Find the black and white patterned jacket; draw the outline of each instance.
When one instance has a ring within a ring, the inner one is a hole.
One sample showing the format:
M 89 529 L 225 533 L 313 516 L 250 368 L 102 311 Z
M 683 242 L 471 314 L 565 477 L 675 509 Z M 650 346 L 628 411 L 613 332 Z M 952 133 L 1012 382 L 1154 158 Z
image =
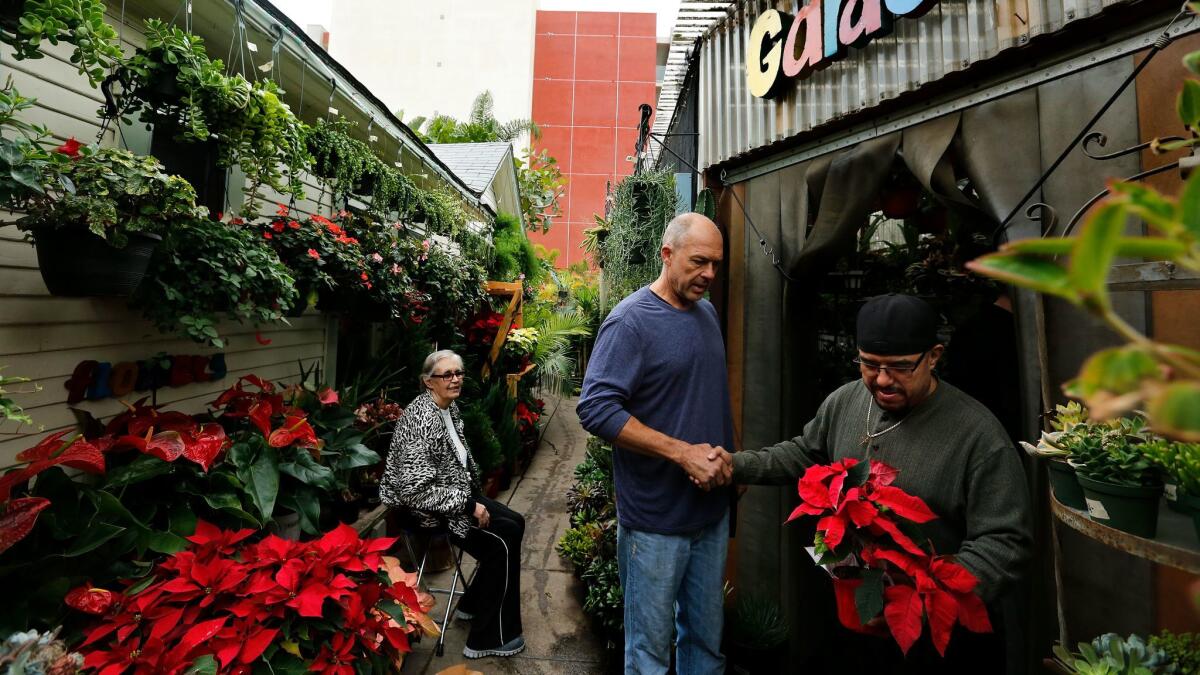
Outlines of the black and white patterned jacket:
M 386 462 L 386 469 L 380 484 L 380 499 L 386 506 L 407 508 L 421 527 L 447 527 L 457 536 L 466 537 L 469 527 L 475 524 L 473 513 L 479 492 L 479 471 L 467 445 L 462 421 L 457 405 L 452 402 L 449 408 L 454 426 L 467 450 L 467 467 L 463 466 L 437 407 L 427 390 L 412 401 L 397 422 Z

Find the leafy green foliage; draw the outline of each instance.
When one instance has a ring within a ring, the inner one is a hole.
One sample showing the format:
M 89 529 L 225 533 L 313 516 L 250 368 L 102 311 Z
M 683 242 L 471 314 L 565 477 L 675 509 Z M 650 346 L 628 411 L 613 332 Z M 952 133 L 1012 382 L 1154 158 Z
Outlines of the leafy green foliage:
M 1150 647 L 1165 653 L 1174 664 L 1176 675 L 1197 675 L 1200 671 L 1200 634 L 1194 633 L 1183 633 L 1177 634 L 1163 629 L 1159 634 L 1151 636 L 1149 640 Z
M 486 295 L 485 289 L 486 273 L 478 263 L 441 245 L 429 244 L 425 256 L 410 273 L 418 289 L 428 297 L 429 308 L 424 321 L 430 337 L 440 344 L 450 344 L 457 331 L 457 327 L 473 314 Z
M 135 292 L 132 303 L 162 331 L 179 333 L 198 342 L 221 348 L 226 344 L 215 326 L 220 316 L 241 322 L 269 324 L 280 320 L 282 311 L 296 302 L 298 296 L 292 276 L 263 238 L 253 228 L 203 219 L 177 221 L 164 235 L 164 239 L 151 261 L 146 279 Z
M 16 223 L 22 230 L 35 230 L 40 228 L 85 227 L 118 249 L 127 244 L 127 233 L 163 234 L 178 222 L 201 217 L 205 210 L 196 206 L 194 189 L 184 179 L 164 173 L 162 165 L 153 157 L 139 156 L 123 149 L 80 146 L 77 157 L 67 162 L 57 161 L 46 170 L 48 177 L 42 180 L 46 190 L 39 194 L 29 194 L 15 201 L 15 207 L 27 213 Z
M 1175 672 L 1168 654 L 1145 642 L 1137 634 L 1124 638 L 1109 632 L 1095 639 L 1090 643 L 1078 643 L 1079 652 L 1073 654 L 1060 645 L 1056 645 L 1053 651 L 1060 665 L 1069 672 L 1081 675 L 1151 675 Z
M 480 401 L 459 406 L 467 443 L 482 475 L 486 475 L 503 464 L 505 453 L 487 410 Z
M 736 645 L 747 648 L 761 650 L 772 649 L 787 642 L 789 632 L 788 623 L 777 600 L 758 593 L 749 592 L 738 594 L 733 607 L 727 616 L 729 639 Z M 859 614 L 863 616 L 874 616 L 874 614 Z
M 585 613 L 592 617 L 613 642 L 620 642 L 620 635 L 623 630 L 623 596 L 617 571 L 615 494 L 613 484 L 612 446 L 592 436 L 588 441 L 585 459 L 575 469 L 576 482 L 569 491 L 567 497 L 572 526 L 559 541 L 556 548 L 559 554 L 571 562 L 576 576 L 583 580 L 587 588 L 583 606 Z
M 490 273 L 492 279 L 503 281 L 514 281 L 523 276 L 525 283 L 536 287 L 542 282 L 543 268 L 536 254 L 533 244 L 529 240 L 516 216 L 505 213 L 498 213 L 493 228 L 493 239 L 494 251 Z
M 1158 438 L 1150 441 L 1142 446 L 1142 452 L 1153 462 L 1177 485 L 1186 492 L 1192 495 L 1200 495 L 1200 443 L 1185 443 Z
M 60 181 L 57 172 L 50 169 L 63 166 L 71 160 L 64 154 L 51 152 L 45 147 L 51 131 L 45 127 L 29 124 L 20 119 L 21 115 L 33 108 L 36 101 L 22 96 L 12 85 L 11 76 L 0 91 L 0 129 L 6 133 L 0 133 L 0 204 L 10 210 L 16 208 L 18 204 L 45 194 L 48 189 L 73 190 L 73 185 Z
M 93 87 L 105 77 L 105 72 L 123 57 L 116 30 L 105 21 L 105 3 L 101 0 L 24 0 L 24 10 L 14 33 L 0 31 L 3 41 L 14 48 L 13 57 L 18 60 L 43 58 L 42 43 L 47 42 L 55 46 L 61 41 L 75 46 L 69 61 L 77 67 L 80 74 L 86 76 Z
M 416 117 L 409 120 L 409 126 L 428 143 L 462 143 L 512 141 L 528 131 L 536 138 L 541 135 L 536 123 L 526 119 L 517 119 L 502 123 L 494 117 L 494 98 L 490 91 L 485 91 L 474 98 L 468 120 L 460 121 L 447 115 L 436 115 L 432 118 Z
M 1152 438 L 1141 417 L 1118 419 L 1109 424 L 1101 423 L 1084 423 L 1075 425 L 1060 436 L 1057 444 L 1070 451 L 1070 462 L 1079 475 L 1101 482 L 1130 486 L 1148 486 L 1161 485 L 1162 481 L 1160 470 L 1145 453 L 1141 446 Z
M 0 373 L 0 423 L 9 420 L 21 424 L 33 424 L 33 419 L 8 395 L 12 392 L 4 388 L 17 384 L 29 382 L 29 378 L 19 377 L 6 377 Z
M 1013 243 L 968 265 L 976 273 L 1061 298 L 1082 307 L 1100 318 L 1129 344 L 1124 347 L 1104 350 L 1088 358 L 1078 378 L 1067 385 L 1067 394 L 1081 398 L 1097 417 L 1114 417 L 1143 404 L 1157 432 L 1184 442 L 1200 442 L 1200 352 L 1152 341 L 1134 329 L 1112 310 L 1106 282 L 1110 265 L 1118 256 L 1133 256 L 1167 260 L 1192 271 L 1200 271 L 1200 171 L 1193 171 L 1177 198 L 1168 197 L 1145 185 L 1116 183 L 1110 186 L 1110 195 L 1091 210 L 1079 236 Z M 1200 123 L 1200 82 L 1188 80 L 1178 100 L 1177 111 L 1184 125 L 1195 131 Z M 1159 237 L 1123 237 L 1125 224 L 1131 217 L 1145 221 Z M 1180 145 L 1154 145 L 1157 152 L 1187 147 L 1198 142 L 1195 137 Z M 1196 66 L 1197 54 L 1185 58 L 1185 65 Z M 1068 255 L 1065 267 L 1057 259 Z M 1173 379 L 1167 382 L 1168 370 Z
M 531 231 L 549 232 L 554 220 L 561 215 L 559 200 L 565 192 L 566 180 L 557 164 L 557 160 L 545 150 L 537 151 L 527 147 L 523 157 L 516 159 L 516 169 L 519 187 L 522 213 L 526 227 Z
M 118 74 L 128 93 L 122 100 L 118 113 L 123 119 L 138 111 L 143 122 L 161 124 L 178 129 L 177 137 L 184 142 L 203 142 L 216 139 L 221 166 L 238 164 L 252 182 L 242 213 L 253 215 L 258 211 L 258 188 L 263 185 L 299 198 L 305 195 L 297 174 L 311 161 L 305 146 L 305 127 L 279 98 L 280 90 L 272 80 L 262 79 L 251 82 L 240 74 L 226 75 L 223 61 L 208 58 L 202 38 L 156 19 L 147 19 L 145 23 L 146 44 L 122 64 Z M 287 167 L 286 181 L 281 167 Z
M 608 233 L 602 246 L 605 273 L 611 285 L 613 303 L 656 278 L 661 268 L 660 249 L 663 233 L 667 224 L 677 213 L 679 198 L 674 187 L 674 175 L 665 170 L 651 170 L 627 177 L 617 185 L 609 218 Z

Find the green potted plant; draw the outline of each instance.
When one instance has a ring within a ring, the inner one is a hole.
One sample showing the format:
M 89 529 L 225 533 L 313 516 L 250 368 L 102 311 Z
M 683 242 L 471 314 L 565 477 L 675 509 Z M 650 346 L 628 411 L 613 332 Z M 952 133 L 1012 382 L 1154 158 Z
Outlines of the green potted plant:
M 1156 439 L 1143 445 L 1143 450 L 1150 459 L 1162 468 L 1167 486 L 1167 497 L 1168 505 L 1178 511 L 1190 515 L 1193 519 L 1198 538 L 1200 538 L 1200 443 L 1191 443 L 1171 441 L 1163 439 Z
M 779 664 L 783 662 L 789 631 L 788 625 L 778 601 L 756 593 L 739 593 L 731 608 L 727 610 L 726 623 L 727 652 L 734 672 L 746 675 L 764 675 L 779 672 Z
M 228 223 L 201 218 L 176 221 L 150 265 L 150 281 L 138 288 L 132 303 L 164 332 L 177 332 L 198 342 L 223 349 L 225 342 L 215 324 L 223 316 L 234 321 L 256 324 L 271 324 L 281 320 L 283 311 L 295 304 L 297 295 L 294 279 L 258 230 L 236 219 Z
M 1054 497 L 1064 505 L 1075 509 L 1086 510 L 1083 492 L 1076 477 L 1075 469 L 1067 462 L 1071 455 L 1068 445 L 1061 438 L 1079 424 L 1085 424 L 1087 413 L 1078 402 L 1072 402 L 1067 405 L 1057 405 L 1056 410 L 1056 418 L 1051 423 L 1053 432 L 1043 432 L 1036 446 L 1021 440 L 1021 445 L 1030 456 L 1045 459 L 1049 478 Z
M 348 132 L 354 127 L 349 120 L 339 116 L 333 119 L 320 119 L 315 126 L 308 128 L 305 134 L 305 145 L 312 158 L 312 174 L 331 182 L 335 195 L 344 195 L 354 190 L 356 185 L 361 186 L 365 174 L 377 164 L 381 164 L 364 142 L 351 137 Z
M 1160 673 L 1173 672 L 1173 664 L 1169 654 L 1146 642 L 1136 635 L 1124 638 L 1114 633 L 1109 633 L 1096 638 L 1090 643 L 1078 643 L 1078 652 L 1072 653 L 1060 644 L 1053 648 L 1057 664 L 1068 673 L 1083 675 L 1153 675 Z
M 1151 636 L 1148 644 L 1153 648 L 1166 653 L 1175 666 L 1175 675 L 1195 675 L 1200 674 L 1200 633 L 1173 633 L 1167 630 L 1163 630 L 1159 634 Z
M 7 0 L 0 15 L 3 41 L 13 47 L 13 57 L 18 60 L 43 58 L 42 43 L 47 42 L 56 46 L 61 40 L 75 47 L 70 59 L 81 75 L 86 76 L 93 87 L 105 77 L 105 72 L 123 56 L 118 40 L 118 33 L 105 20 L 105 3 L 101 0 Z
M 1072 451 L 1070 463 L 1076 470 L 1077 478 L 1084 493 L 1089 515 L 1092 519 L 1120 530 L 1152 539 L 1157 533 L 1158 500 L 1163 490 L 1161 471 L 1144 452 L 1142 446 L 1148 439 L 1143 418 L 1120 418 L 1109 425 L 1077 425 L 1063 435 L 1060 440 Z
M 182 144 L 214 143 L 216 164 L 225 168 L 237 163 L 252 183 L 242 212 L 257 213 L 259 187 L 264 186 L 301 198 L 304 193 L 298 175 L 311 161 L 305 149 L 305 127 L 279 98 L 280 90 L 274 82 L 265 79 L 251 82 L 239 74 L 226 75 L 224 62 L 208 58 L 201 38 L 152 18 L 145 22 L 145 45 L 121 67 L 116 76 L 126 90 L 119 102 L 113 101 L 106 114 L 126 119 L 136 111 L 143 122 L 154 124 Z
M 193 188 L 180 177 L 167 175 L 157 160 L 120 149 L 83 146 L 72 140 L 54 151 L 70 160 L 56 159 L 41 173 L 41 192 L 27 193 L 14 200 L 15 208 L 26 213 L 16 224 L 30 235 L 36 246 L 42 276 L 51 294 L 66 296 L 128 296 L 137 288 L 163 232 L 178 222 L 200 217 Z
M 341 246 L 323 224 L 307 219 L 303 214 L 292 214 L 287 206 L 280 205 L 276 217 L 262 225 L 262 236 L 275 251 L 294 279 L 297 297 L 293 305 L 285 310 L 285 317 L 300 317 L 308 308 L 319 290 L 334 288 L 334 281 L 328 271 L 332 259 L 336 254 L 335 247 Z

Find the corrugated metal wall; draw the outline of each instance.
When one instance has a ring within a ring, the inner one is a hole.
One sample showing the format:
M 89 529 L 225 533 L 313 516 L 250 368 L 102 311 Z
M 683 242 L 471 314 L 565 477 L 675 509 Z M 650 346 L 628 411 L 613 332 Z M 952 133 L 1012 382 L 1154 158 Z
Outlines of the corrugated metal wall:
M 700 156 L 702 168 L 811 129 L 822 124 L 869 107 L 939 79 L 1039 35 L 1056 31 L 1070 22 L 1089 17 L 1122 0 L 942 0 L 920 19 L 897 18 L 892 34 L 873 41 L 861 49 L 851 48 L 846 58 L 795 83 L 793 90 L 778 100 L 755 99 L 747 90 L 745 74 L 747 43 L 755 18 L 764 10 L 773 7 L 793 14 L 808 2 L 800 0 L 743 0 L 702 44 L 700 68 Z

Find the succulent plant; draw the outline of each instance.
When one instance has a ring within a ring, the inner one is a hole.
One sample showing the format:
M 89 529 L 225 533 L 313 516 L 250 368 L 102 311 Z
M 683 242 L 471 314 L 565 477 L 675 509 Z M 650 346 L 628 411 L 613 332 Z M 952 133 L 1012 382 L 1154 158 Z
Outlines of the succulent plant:
M 0 644 L 0 675 L 73 675 L 81 671 L 84 664 L 82 656 L 71 652 L 63 641 L 58 639 L 57 630 L 43 633 L 33 630 L 12 634 Z
M 1079 653 L 1072 654 L 1059 644 L 1054 647 L 1054 654 L 1069 672 L 1081 675 L 1175 675 L 1176 669 L 1171 657 L 1168 653 L 1146 643 L 1140 636 L 1134 635 L 1124 638 L 1114 633 L 1108 633 L 1093 639 L 1091 643 L 1078 643 Z
M 1123 418 L 1106 424 L 1080 423 L 1062 432 L 1056 441 L 1057 445 L 1068 449 L 1071 454 L 1070 462 L 1079 475 L 1096 481 L 1128 486 L 1153 486 L 1162 484 L 1161 470 L 1146 454 L 1142 446 L 1154 438 L 1147 429 L 1143 417 Z

